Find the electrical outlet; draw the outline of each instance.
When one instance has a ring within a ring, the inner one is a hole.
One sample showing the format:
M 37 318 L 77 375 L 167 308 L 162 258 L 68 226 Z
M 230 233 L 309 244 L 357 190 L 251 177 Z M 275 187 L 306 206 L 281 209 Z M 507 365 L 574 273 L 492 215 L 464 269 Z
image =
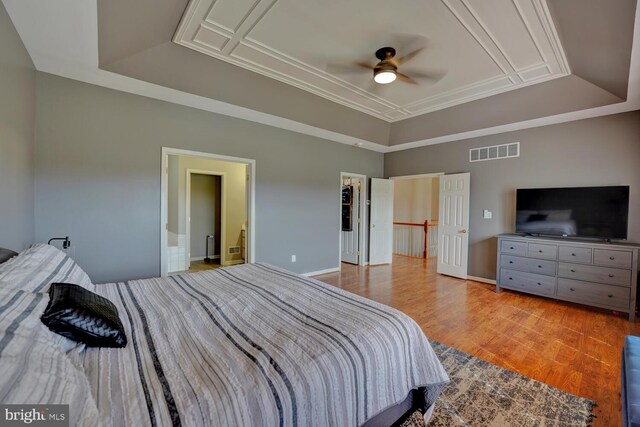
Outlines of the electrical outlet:
M 291 255 L 291 262 L 294 263 L 296 262 L 296 255 Z
M 484 210 L 483 211 L 483 218 L 486 219 L 492 219 L 492 212 L 486 209 Z

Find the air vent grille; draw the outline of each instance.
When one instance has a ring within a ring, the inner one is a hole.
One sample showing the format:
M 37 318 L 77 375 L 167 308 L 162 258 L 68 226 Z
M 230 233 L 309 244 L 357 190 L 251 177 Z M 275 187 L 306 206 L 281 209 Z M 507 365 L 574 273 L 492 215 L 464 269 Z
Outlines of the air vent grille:
M 508 158 L 519 157 L 520 151 L 519 153 L 520 143 L 516 142 L 512 143 L 485 147 L 475 148 L 469 150 L 469 161 L 472 162 Z
M 229 247 L 229 254 L 240 254 L 240 246 L 231 246 L 233 247 Z

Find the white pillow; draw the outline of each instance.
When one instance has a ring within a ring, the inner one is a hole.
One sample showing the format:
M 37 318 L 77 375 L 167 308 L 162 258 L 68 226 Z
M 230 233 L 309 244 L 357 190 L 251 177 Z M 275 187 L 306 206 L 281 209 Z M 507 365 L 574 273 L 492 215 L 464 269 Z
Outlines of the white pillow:
M 90 278 L 75 262 L 62 251 L 52 246 L 44 244 L 35 244 L 10 260 L 0 265 L 0 288 L 7 288 L 18 289 L 30 292 L 47 293 L 50 284 L 55 282 L 72 283 L 87 288 L 92 285 Z
M 7 404 L 69 404 L 69 425 L 95 426 L 100 424 L 100 416 L 87 379 L 82 369 L 72 363 L 59 344 L 59 338 L 64 338 L 50 332 L 40 321 L 40 317 L 48 301 L 48 295 L 41 293 L 34 293 L 11 289 L 0 288 L 0 306 L 4 309 L 0 318 L 0 393 L 0 402 Z

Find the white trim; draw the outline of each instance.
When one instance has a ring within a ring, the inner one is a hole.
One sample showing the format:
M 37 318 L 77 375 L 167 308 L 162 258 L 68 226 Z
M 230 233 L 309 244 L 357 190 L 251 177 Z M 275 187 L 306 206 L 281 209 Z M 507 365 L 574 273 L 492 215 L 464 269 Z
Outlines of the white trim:
M 168 268 L 167 255 L 167 243 L 168 191 L 167 173 L 168 163 L 168 155 L 195 157 L 239 163 L 248 165 L 249 185 L 249 196 L 247 200 L 248 223 L 246 229 L 246 233 L 245 258 L 247 263 L 251 263 L 255 262 L 255 200 L 256 178 L 256 160 L 189 150 L 166 147 L 162 147 L 161 152 L 162 159 L 161 178 L 161 216 L 160 227 L 161 235 L 160 256 L 161 276 L 166 277 Z
M 389 177 L 389 179 L 394 180 L 404 180 L 415 179 L 432 178 L 441 176 L 446 174 L 443 172 L 439 172 L 435 173 L 431 173 L 421 174 L 411 175 L 397 176 Z
M 366 230 L 368 231 L 367 224 L 368 224 L 367 209 L 367 176 L 365 175 L 346 172 L 341 172 L 340 175 L 339 191 L 338 232 L 339 236 L 338 255 L 338 263 L 342 262 L 341 256 L 342 252 L 342 238 L 341 211 L 342 207 L 341 202 L 341 195 L 343 178 L 348 177 L 359 178 L 361 182 L 360 197 L 359 196 L 360 204 L 360 215 L 362 220 L 359 227 L 358 244 L 360 252 L 360 256 L 358 258 L 358 265 L 364 265 L 365 259 L 368 252 L 368 242 Z
M 307 277 L 314 276 L 331 273 L 336 272 L 341 270 L 341 268 L 339 267 L 334 267 L 336 268 L 331 268 L 322 270 L 304 273 L 301 273 L 301 275 Z
M 225 264 L 224 250 L 226 247 L 226 210 L 227 206 L 226 199 L 227 192 L 226 183 L 226 173 L 224 172 L 186 168 L 185 217 L 185 230 L 186 234 L 185 241 L 185 253 L 187 270 L 190 266 L 190 257 L 191 223 L 190 219 L 191 211 L 191 175 L 195 174 L 215 176 L 219 176 L 221 181 L 220 184 L 221 195 L 220 200 L 221 224 L 220 239 L 220 253 L 221 264 Z
M 467 281 L 472 281 L 484 283 L 494 285 L 496 285 L 496 280 L 494 279 L 488 279 L 480 277 L 467 275 Z

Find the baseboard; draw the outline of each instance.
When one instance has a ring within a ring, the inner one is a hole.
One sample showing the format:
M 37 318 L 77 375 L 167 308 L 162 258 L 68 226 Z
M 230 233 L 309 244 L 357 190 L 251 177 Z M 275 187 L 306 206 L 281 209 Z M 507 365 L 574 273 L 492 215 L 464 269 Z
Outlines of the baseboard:
M 236 260 L 226 261 L 221 265 L 225 266 L 231 266 L 235 265 L 244 264 L 245 262 L 244 258 L 239 260 Z
M 302 273 L 302 275 L 307 277 L 311 276 L 315 276 L 340 271 L 340 267 L 334 267 L 336 268 L 331 268 L 323 270 L 316 271 L 304 273 Z
M 470 280 L 478 282 L 485 283 L 489 284 L 496 285 L 496 280 L 492 279 L 488 279 L 480 277 L 472 276 L 467 275 L 467 280 Z
M 205 258 L 205 256 L 201 256 L 199 257 L 192 257 L 191 256 L 190 261 L 203 261 Z M 215 255 L 208 257 L 211 259 L 220 259 L 220 255 Z

